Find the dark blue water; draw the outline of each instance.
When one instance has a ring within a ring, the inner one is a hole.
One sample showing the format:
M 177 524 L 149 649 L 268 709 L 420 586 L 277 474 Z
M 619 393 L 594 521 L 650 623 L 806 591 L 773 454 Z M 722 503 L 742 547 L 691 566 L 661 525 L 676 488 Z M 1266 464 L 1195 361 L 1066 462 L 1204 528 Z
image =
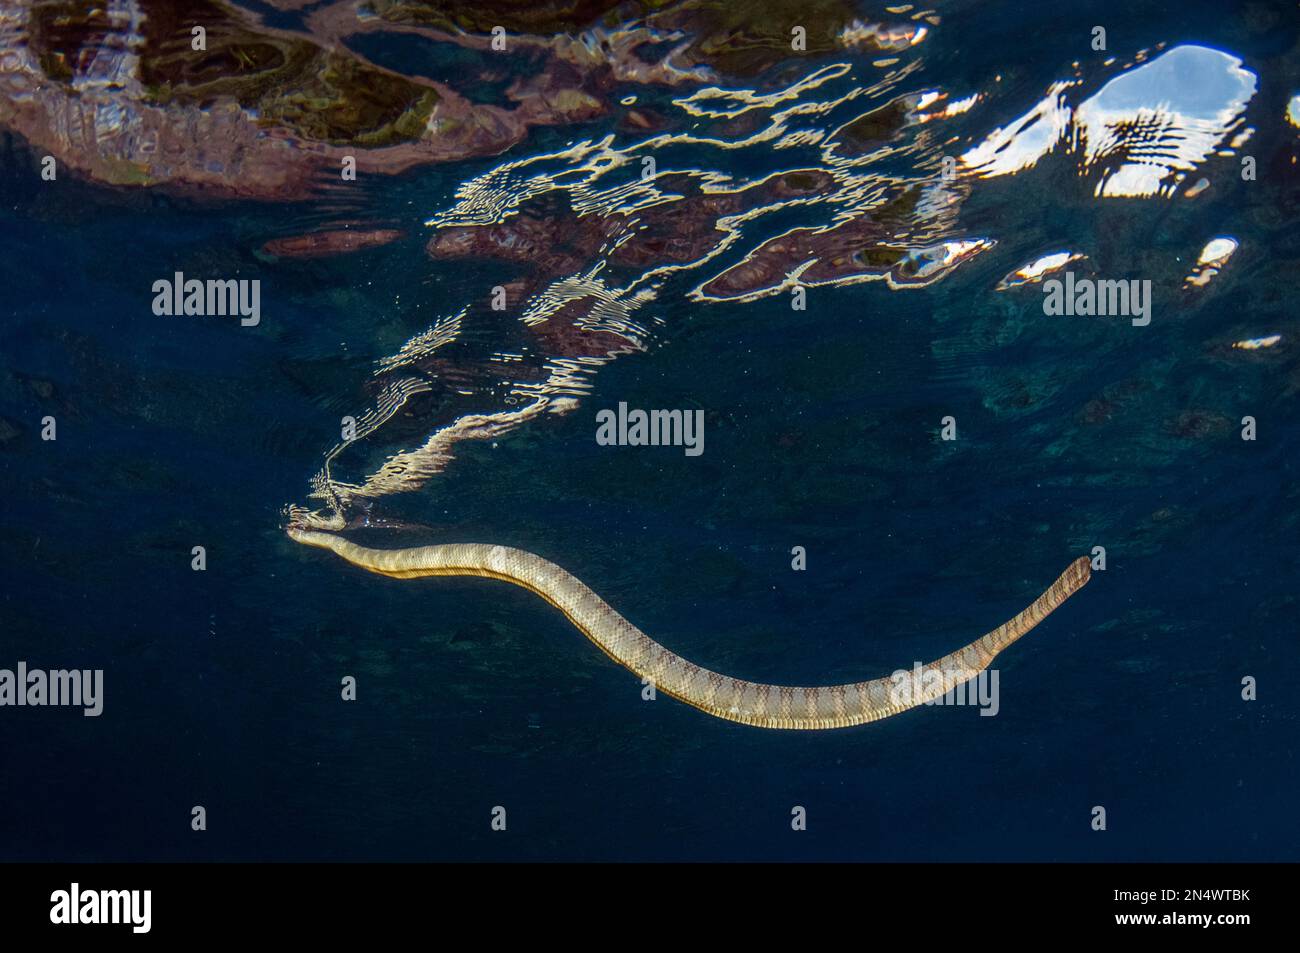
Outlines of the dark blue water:
M 393 581 L 365 574 L 283 535 L 284 504 L 302 500 L 343 415 L 362 411 L 375 361 L 501 279 L 493 266 L 429 260 L 423 223 L 470 177 L 576 136 L 545 130 L 507 156 L 425 168 L 359 184 L 353 207 L 408 231 L 387 247 L 321 261 L 272 261 L 254 253 L 269 238 L 306 231 L 329 217 L 313 203 L 257 204 L 39 180 L 31 151 L 9 136 L 0 161 L 0 415 L 10 428 L 0 448 L 1 666 L 103 668 L 106 710 L 96 719 L 70 709 L 0 708 L 0 855 L 7 859 L 506 859 L 1297 860 L 1297 403 L 1300 331 L 1290 297 L 1298 261 L 1296 130 L 1282 119 L 1298 83 L 1294 12 L 1209 3 L 1098 8 L 1005 5 L 946 10 L 914 88 L 984 89 L 1000 71 L 1010 87 L 962 133 L 971 141 L 1024 113 L 1087 52 L 1088 29 L 1105 23 L 1115 55 L 1190 42 L 1231 52 L 1260 77 L 1248 114 L 1260 179 L 1235 179 L 1236 157 L 1212 166 L 1213 188 L 1199 199 L 1097 199 L 1060 165 L 976 184 L 960 213 L 964 232 L 996 235 L 999 245 L 930 287 L 896 292 L 879 283 L 810 289 L 808 310 L 793 312 L 785 294 L 746 303 L 701 303 L 686 297 L 703 272 L 664 287 L 648 349 L 601 367 L 579 409 L 459 450 L 455 461 L 420 493 L 375 506 L 427 526 L 422 534 L 363 534 L 375 546 L 457 539 L 520 546 L 563 564 L 653 637 L 691 660 L 737 677 L 821 685 L 872 677 L 950 652 L 1020 611 L 1075 557 L 1104 545 L 1108 564 L 1077 597 L 1000 658 L 1001 712 L 924 708 L 869 726 L 829 732 L 771 732 L 723 722 L 667 698 L 642 702 L 639 680 L 594 649 L 558 613 L 528 593 L 486 580 Z M 1084 248 L 1117 273 L 1154 279 L 1153 324 L 1043 317 L 1040 292 L 992 293 L 1002 275 L 1052 246 Z M 175 271 L 261 279 L 263 323 L 152 315 L 150 285 Z M 594 412 L 617 405 L 706 410 L 706 453 L 596 445 Z M 1198 296 L 1179 287 L 1202 245 L 1216 234 L 1241 242 L 1230 267 Z M 1283 342 L 1259 353 L 1224 350 L 1227 343 L 1277 332 Z M 958 419 L 956 443 L 936 438 L 945 414 Z M 357 701 L 339 700 L 342 676 L 358 678 Z M 192 806 L 207 808 L 208 831 L 190 830 Z M 807 808 L 808 831 L 791 831 L 792 806 Z M 489 830 L 495 805 L 508 809 L 508 831 Z M 58 440 L 40 440 L 42 416 L 57 418 Z M 807 548 L 807 571 L 790 570 L 792 546 Z M 207 548 L 207 571 L 190 570 L 193 546 Z M 1239 439 L 1244 415 L 1257 419 L 1258 440 Z M 1241 700 L 1244 677 L 1258 680 L 1258 701 Z M 1096 805 L 1107 808 L 1108 830 L 1090 829 Z

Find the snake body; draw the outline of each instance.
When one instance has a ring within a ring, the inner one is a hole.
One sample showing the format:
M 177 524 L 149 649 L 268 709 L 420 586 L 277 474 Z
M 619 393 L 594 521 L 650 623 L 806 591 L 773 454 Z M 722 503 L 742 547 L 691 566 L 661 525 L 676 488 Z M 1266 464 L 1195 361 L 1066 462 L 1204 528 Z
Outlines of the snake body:
M 1027 633 L 1089 581 L 1089 558 L 1080 556 L 1030 606 L 1002 625 L 968 645 L 928 665 L 870 681 L 822 687 L 794 687 L 751 682 L 709 671 L 680 657 L 640 631 L 573 575 L 538 555 L 518 549 L 486 544 L 447 544 L 388 550 L 365 548 L 333 533 L 290 527 L 287 533 L 300 543 L 328 549 L 356 566 L 400 580 L 428 576 L 474 576 L 503 580 L 532 591 L 561 611 L 581 632 L 612 659 L 668 695 L 719 718 L 773 729 L 820 729 L 846 727 L 879 720 L 939 698 L 978 675 L 1003 650 Z

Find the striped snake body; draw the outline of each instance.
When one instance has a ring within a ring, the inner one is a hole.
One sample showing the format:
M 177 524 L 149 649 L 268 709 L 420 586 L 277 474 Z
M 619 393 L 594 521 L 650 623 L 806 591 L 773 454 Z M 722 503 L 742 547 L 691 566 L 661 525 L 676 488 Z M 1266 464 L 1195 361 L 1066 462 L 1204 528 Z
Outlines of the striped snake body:
M 534 592 L 561 611 L 588 638 L 611 658 L 666 694 L 717 717 L 759 727 L 785 729 L 820 729 L 845 727 L 875 721 L 940 698 L 984 671 L 998 654 L 1037 625 L 1090 579 L 1089 558 L 1080 556 L 1032 604 L 1009 621 L 961 649 L 920 668 L 869 681 L 823 687 L 791 687 L 745 681 L 703 669 L 672 652 L 637 629 L 576 577 L 540 556 L 522 550 L 486 544 L 447 544 L 391 550 L 367 549 L 332 533 L 290 527 L 287 534 L 300 543 L 329 549 L 351 563 L 372 572 L 403 579 L 431 576 L 473 576 L 504 580 Z

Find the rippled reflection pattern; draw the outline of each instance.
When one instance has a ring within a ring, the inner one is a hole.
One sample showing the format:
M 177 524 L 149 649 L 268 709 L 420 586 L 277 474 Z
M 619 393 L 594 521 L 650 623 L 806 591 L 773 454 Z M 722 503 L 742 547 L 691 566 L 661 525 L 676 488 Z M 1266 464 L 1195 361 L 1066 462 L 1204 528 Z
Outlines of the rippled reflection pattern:
M 427 255 L 436 262 L 485 262 L 497 295 L 504 295 L 513 328 L 486 345 L 465 330 L 500 318 L 487 299 L 454 303 L 446 316 L 377 364 L 369 386 L 374 402 L 358 419 L 355 434 L 331 449 L 313 483 L 314 508 L 289 507 L 292 523 L 334 529 L 368 523 L 375 498 L 418 489 L 448 465 L 461 441 L 493 440 L 545 414 L 569 414 L 581 406 L 601 366 L 654 345 L 668 328 L 660 303 L 680 297 L 697 303 L 748 302 L 789 292 L 875 281 L 899 291 L 933 285 L 997 245 L 1000 235 L 968 232 L 960 214 L 982 184 L 1009 176 L 1031 176 L 1041 163 L 1069 163 L 1094 200 L 1192 198 L 1208 186 L 1196 173 L 1213 156 L 1233 155 L 1253 134 L 1244 117 L 1258 80 L 1230 53 L 1195 45 L 1139 51 L 1128 61 L 1049 81 L 1039 102 L 1019 106 L 1019 119 L 994 125 L 984 115 L 1012 111 L 996 76 L 982 89 L 942 89 L 925 83 L 925 42 L 941 18 L 927 15 L 927 23 L 890 30 L 856 24 L 839 38 L 849 52 L 868 37 L 888 62 L 853 56 L 813 66 L 775 89 L 707 82 L 699 70 L 673 73 L 674 86 L 699 86 L 668 101 L 690 121 L 688 131 L 611 134 L 503 162 L 461 183 L 450 203 L 429 215 Z M 1003 291 L 1037 283 L 1068 268 L 1087 267 L 1088 248 L 1047 248 L 996 284 Z M 1184 284 L 1201 288 L 1225 267 L 1238 241 L 1223 235 L 1208 242 Z M 410 419 L 429 421 L 426 435 L 411 442 Z M 1263 338 L 1238 342 L 1236 348 L 1268 348 Z

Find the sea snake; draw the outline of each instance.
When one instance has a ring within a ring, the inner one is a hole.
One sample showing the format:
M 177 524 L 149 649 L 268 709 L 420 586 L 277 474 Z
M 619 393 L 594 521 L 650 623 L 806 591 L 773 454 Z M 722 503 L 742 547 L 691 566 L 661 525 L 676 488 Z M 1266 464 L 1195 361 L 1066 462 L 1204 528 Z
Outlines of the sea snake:
M 609 657 L 666 694 L 716 717 L 759 727 L 779 729 L 821 729 L 847 727 L 882 719 L 939 698 L 984 670 L 1001 651 L 1028 632 L 1089 581 L 1091 561 L 1086 557 L 1077 558 L 1039 598 L 1008 622 L 961 649 L 923 667 L 864 682 L 822 687 L 791 687 L 745 681 L 703 669 L 670 651 L 632 625 L 576 577 L 540 556 L 522 550 L 489 544 L 447 544 L 387 550 L 365 548 L 334 534 L 290 526 L 286 532 L 299 543 L 329 549 L 351 563 L 372 572 L 402 579 L 430 576 L 474 576 L 504 580 L 534 592 L 561 611 L 569 621 Z

